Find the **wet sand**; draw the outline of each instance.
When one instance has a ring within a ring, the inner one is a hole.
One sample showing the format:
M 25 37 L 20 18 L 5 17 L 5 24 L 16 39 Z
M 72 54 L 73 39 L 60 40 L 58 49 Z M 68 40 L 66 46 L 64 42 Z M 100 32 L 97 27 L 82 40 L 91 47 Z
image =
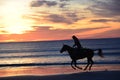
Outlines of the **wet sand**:
M 113 65 L 95 65 L 93 66 L 91 71 L 87 70 L 86 71 L 78 69 L 76 70 L 73 69 L 69 66 L 47 66 L 33 67 L 27 68 L 29 67 L 22 67 L 6 68 L 1 68 L 0 71 L 0 80 L 120 80 L 120 65 L 118 64 L 119 65 L 115 65 L 111 64 Z M 82 67 L 84 67 L 83 65 Z

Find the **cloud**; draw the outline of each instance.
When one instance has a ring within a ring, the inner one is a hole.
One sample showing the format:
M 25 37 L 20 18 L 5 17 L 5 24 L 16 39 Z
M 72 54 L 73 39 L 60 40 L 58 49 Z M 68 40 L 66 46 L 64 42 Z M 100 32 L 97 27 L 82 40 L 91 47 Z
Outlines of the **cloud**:
M 4 33 L 8 33 L 8 32 L 4 30 L 0 30 L 0 34 Z
M 7 34 L 9 32 L 5 30 L 4 31 L 4 27 L 0 27 L 0 34 Z
M 75 12 L 63 12 L 63 14 L 58 14 L 56 13 L 55 15 L 54 13 L 50 13 L 50 12 L 43 12 L 41 11 L 41 12 L 37 12 L 36 14 L 33 14 L 33 15 L 27 15 L 23 17 L 28 18 L 28 19 L 32 19 L 37 22 L 39 21 L 40 22 L 40 21 L 44 23 L 44 22 L 61 23 L 62 24 L 63 23 L 63 24 L 72 24 L 80 20 L 82 20 L 86 18 L 84 16 L 79 16 L 79 14 Z M 43 22 L 43 21 L 45 21 Z M 40 14 L 40 15 L 39 15 Z
M 11 40 L 12 39 L 16 41 L 30 41 L 28 40 L 32 41 L 47 40 L 54 40 L 59 39 L 57 40 L 62 39 L 67 39 L 71 38 L 72 34 L 80 32 L 79 31 L 79 29 L 73 29 L 75 30 L 69 29 L 55 29 L 55 30 L 50 28 L 53 26 L 32 26 L 34 27 L 34 31 L 28 31 L 27 33 L 21 34 L 13 34 L 7 35 L 7 34 L 3 36 L 10 36 L 8 37 L 1 37 L 0 39 L 5 40 Z
M 45 17 L 48 18 L 49 21 L 57 23 L 62 23 L 71 24 L 72 22 L 63 16 L 61 15 L 55 14 L 51 14 Z
M 71 36 L 74 34 L 78 33 L 82 35 L 82 33 L 86 32 L 86 33 L 90 31 L 95 30 L 107 28 L 108 28 L 110 27 L 105 27 L 91 28 L 77 29 L 52 29 L 52 26 L 33 26 L 34 30 L 32 31 L 27 31 L 26 33 L 22 34 L 3 34 L 5 35 L 0 34 L 1 38 L 0 36 L 0 41 L 7 41 L 11 40 L 16 41 L 33 41 L 48 40 L 56 40 L 59 39 L 57 40 L 64 39 L 71 39 Z M 82 38 L 86 37 L 87 38 L 86 36 L 80 36 L 78 37 Z M 86 35 L 89 36 L 91 35 Z
M 81 20 L 85 18 L 86 17 L 80 17 L 76 14 L 78 13 L 71 12 L 73 13 L 70 12 L 66 12 L 68 13 L 64 13 L 64 15 L 56 14 L 50 14 L 44 18 L 47 19 L 49 21 L 57 23 L 60 23 L 71 24 L 78 21 L 79 20 Z
M 27 33 L 25 34 L 30 36 L 34 35 L 33 39 L 41 39 L 45 40 L 46 39 L 50 40 L 63 39 L 70 39 L 72 35 L 78 33 L 82 34 L 82 33 L 94 30 L 103 29 L 108 28 L 110 27 L 105 27 L 91 28 L 77 29 L 52 29 L 52 26 L 34 26 L 35 30 L 34 31 L 30 31 Z
M 100 0 L 93 0 L 94 2 L 94 4 L 93 4 L 87 8 L 89 10 L 93 13 L 97 15 L 107 17 L 111 17 L 120 16 L 120 1 L 118 0 L 110 0 L 106 1 Z
M 40 0 L 35 0 L 37 1 L 32 1 L 30 6 L 33 7 L 39 7 L 45 5 L 49 7 L 56 6 L 57 4 L 57 2 L 56 1 L 52 1 Z
M 37 16 L 27 16 L 30 17 L 34 20 L 38 20 L 37 21 L 40 19 L 45 19 L 43 20 L 48 21 L 56 23 L 70 24 L 74 24 L 73 23 L 83 19 L 85 19 L 85 17 L 81 16 L 80 15 L 80 11 L 77 10 L 79 9 L 73 9 L 75 10 L 71 9 L 75 6 L 68 6 L 72 4 L 71 3 L 70 1 L 72 0 L 59 0 L 57 1 L 53 0 L 55 1 L 51 0 L 52 1 L 48 0 L 50 1 L 44 0 L 34 0 L 36 1 L 32 1 L 31 6 L 32 7 L 39 7 L 43 6 L 46 8 L 44 9 L 41 8 L 40 11 L 38 10 L 40 12 L 37 12 L 37 8 L 35 13 L 39 15 Z M 43 11 L 47 13 L 48 14 L 42 14 L 41 12 Z M 47 6 L 47 7 L 45 6 L 46 4 Z M 51 7 L 51 9 L 48 8 Z M 46 10 L 47 8 L 47 12 Z M 53 6 L 55 7 L 52 7 Z
M 77 33 L 87 32 L 87 31 L 97 30 L 97 29 L 104 29 L 104 28 L 109 28 L 109 27 L 98 27 L 98 28 L 84 28 L 84 29 L 52 29 L 52 26 L 34 26 L 35 29 L 35 31 L 30 31 L 28 33 L 36 35 L 35 34 L 38 34 L 39 37 L 42 36 L 42 38 L 56 38 L 57 37 L 57 38 L 66 38 L 66 37 L 68 38 L 69 37 L 72 35 Z M 41 33 L 42 35 L 40 35 Z M 43 36 L 44 35 L 44 36 Z
M 119 18 L 118 20 L 106 19 L 94 19 L 96 20 L 91 20 L 91 22 L 104 22 L 102 23 L 109 22 L 120 22 Z
M 92 37 L 97 37 L 106 38 L 119 37 L 120 37 L 119 34 L 120 36 L 120 29 L 112 29 L 114 30 L 110 30 L 100 33 L 101 34 L 96 34 Z
M 72 0 L 60 0 L 59 7 L 59 8 L 63 9 L 64 8 L 68 5 L 70 4 L 68 2 Z
M 64 0 L 54 1 L 40 0 L 34 0 L 36 1 L 32 1 L 30 5 L 32 7 L 38 7 L 45 6 L 50 7 L 55 6 L 59 8 L 62 9 L 64 8 L 68 5 L 70 4 L 68 2 L 71 0 Z M 58 6 L 59 6 L 60 7 L 58 7 Z
M 85 32 L 95 30 L 101 29 L 110 28 L 110 26 L 103 27 L 91 28 L 75 29 L 52 29 L 53 26 L 34 26 L 32 27 L 36 30 L 32 31 L 28 31 L 28 33 L 31 32 L 29 33 L 34 32 L 32 33 L 36 32 L 34 33 L 38 32 L 43 33 L 41 34 L 45 33 L 43 34 L 48 33 L 47 35 L 50 34 L 57 35 L 58 34 L 59 35 L 63 35 L 64 37 L 64 34 L 72 34 L 80 32 Z M 57 34 L 55 34 L 56 32 Z M 61 34 L 59 34 L 59 33 L 60 33 Z
M 107 31 L 102 34 L 115 34 L 115 33 L 120 35 L 120 29 L 112 29 L 114 30 Z
M 61 3 L 60 5 L 59 3 L 59 8 L 63 9 L 64 8 L 68 5 L 70 4 L 65 3 Z

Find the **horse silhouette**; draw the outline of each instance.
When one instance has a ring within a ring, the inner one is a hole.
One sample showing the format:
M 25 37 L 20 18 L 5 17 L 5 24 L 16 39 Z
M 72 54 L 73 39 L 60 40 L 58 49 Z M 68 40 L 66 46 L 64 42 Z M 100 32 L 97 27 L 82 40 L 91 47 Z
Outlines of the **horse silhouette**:
M 82 48 L 83 49 L 73 48 L 67 45 L 63 45 L 62 49 L 60 50 L 60 53 L 63 53 L 64 51 L 67 51 L 69 53 L 69 55 L 72 60 L 71 62 L 71 66 L 74 69 L 78 68 L 78 69 L 82 69 L 82 68 L 77 66 L 77 62 L 76 62 L 79 59 L 87 58 L 87 64 L 86 67 L 84 68 L 85 71 L 88 67 L 89 66 L 89 70 L 91 70 L 91 68 L 94 62 L 93 61 L 92 59 L 94 55 L 94 51 L 98 50 L 98 54 L 100 57 L 103 57 L 102 50 L 101 49 L 96 49 L 96 50 L 88 49 L 88 48 Z M 73 66 L 73 64 L 75 65 Z M 89 65 L 90 65 L 90 66 Z

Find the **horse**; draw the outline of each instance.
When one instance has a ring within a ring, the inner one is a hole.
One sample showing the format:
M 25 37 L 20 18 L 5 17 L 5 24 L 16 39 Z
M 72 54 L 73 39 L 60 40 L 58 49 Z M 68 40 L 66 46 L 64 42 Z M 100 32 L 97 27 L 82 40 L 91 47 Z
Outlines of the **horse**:
M 67 45 L 63 45 L 63 47 L 61 48 L 60 53 L 63 53 L 64 51 L 67 51 L 68 52 L 71 59 L 73 60 L 71 61 L 71 66 L 74 69 L 78 68 L 78 69 L 82 69 L 82 68 L 77 66 L 77 62 L 76 62 L 79 59 L 87 58 L 87 64 L 86 67 L 83 69 L 86 70 L 88 67 L 89 66 L 89 70 L 91 70 L 91 68 L 94 63 L 94 61 L 92 59 L 94 55 L 94 51 L 98 50 L 98 54 L 100 57 L 103 57 L 102 50 L 101 49 L 96 49 L 97 50 L 89 49 L 89 48 L 82 48 L 82 49 L 74 48 Z M 74 63 L 74 66 L 73 66 Z M 90 65 L 90 66 L 89 66 Z

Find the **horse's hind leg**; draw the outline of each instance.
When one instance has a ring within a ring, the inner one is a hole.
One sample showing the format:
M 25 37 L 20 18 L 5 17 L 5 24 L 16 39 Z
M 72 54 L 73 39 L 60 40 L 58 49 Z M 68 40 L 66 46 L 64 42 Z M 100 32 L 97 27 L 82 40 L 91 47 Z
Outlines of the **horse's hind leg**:
M 71 63 L 71 67 L 76 70 L 77 69 L 73 66 L 73 62 L 74 62 L 72 59 Z
M 83 69 L 81 67 L 77 66 L 76 60 L 75 62 L 74 60 L 74 64 L 76 68 L 81 69 Z
M 91 70 L 91 68 L 94 63 L 92 59 L 93 58 L 90 59 L 91 65 L 89 66 L 89 70 Z
M 90 61 L 91 60 L 87 59 L 87 66 L 83 69 L 86 70 L 90 63 Z

